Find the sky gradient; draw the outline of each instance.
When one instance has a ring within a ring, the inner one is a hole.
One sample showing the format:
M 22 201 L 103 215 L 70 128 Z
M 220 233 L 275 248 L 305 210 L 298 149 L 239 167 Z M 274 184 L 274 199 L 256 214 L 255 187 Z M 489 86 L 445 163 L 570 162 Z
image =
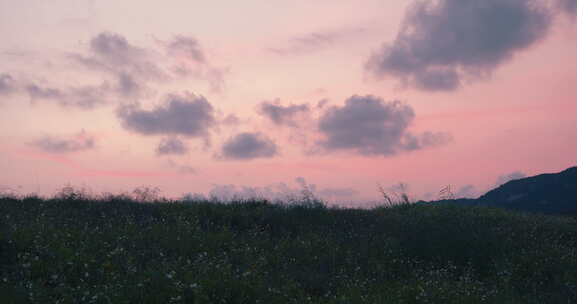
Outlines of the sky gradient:
M 402 181 L 413 199 L 434 199 L 447 184 L 458 197 L 475 197 L 509 179 L 562 170 L 576 164 L 577 136 L 577 0 L 459 0 L 379 1 L 375 0 L 213 1 L 80 1 L 0 0 L 0 182 L 0 190 L 51 195 L 67 184 L 89 188 L 96 193 L 129 191 L 141 185 L 156 186 L 168 197 L 199 194 L 226 197 L 239 193 L 246 195 L 282 196 L 306 187 L 320 197 L 336 203 L 353 205 L 381 199 L 377 185 L 392 189 Z

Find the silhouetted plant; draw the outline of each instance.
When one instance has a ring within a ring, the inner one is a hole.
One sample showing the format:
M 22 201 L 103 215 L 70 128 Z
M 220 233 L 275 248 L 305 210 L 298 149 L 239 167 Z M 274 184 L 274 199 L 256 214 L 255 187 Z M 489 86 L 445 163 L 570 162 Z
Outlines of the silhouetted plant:
M 7 186 L 0 186 L 0 198 L 16 198 L 19 196 L 17 190 Z
M 64 200 L 89 200 L 93 198 L 92 192 L 88 188 L 84 187 L 76 187 L 69 184 L 58 190 L 54 197 L 55 199 Z
M 451 190 L 451 185 L 448 185 L 444 187 L 439 191 L 438 199 L 441 200 L 454 200 L 455 198 L 455 196 Z
M 152 202 L 161 200 L 161 199 L 160 195 L 161 191 L 159 187 L 144 186 L 140 186 L 140 187 L 135 188 L 132 192 L 133 199 L 137 201 L 144 202 Z
M 412 203 L 407 193 L 407 186 L 403 183 L 399 183 L 397 187 L 400 190 L 391 190 L 387 191 L 381 184 L 377 184 L 379 192 L 383 198 L 384 202 L 384 207 L 390 207 L 402 205 L 408 205 Z

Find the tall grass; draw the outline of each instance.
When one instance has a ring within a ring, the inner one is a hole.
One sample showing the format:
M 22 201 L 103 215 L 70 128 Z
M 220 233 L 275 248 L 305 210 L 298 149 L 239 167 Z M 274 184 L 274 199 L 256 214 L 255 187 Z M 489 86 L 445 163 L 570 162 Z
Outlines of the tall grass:
M 393 204 L 369 210 L 330 208 L 315 200 L 274 205 L 264 200 L 249 200 L 224 203 L 213 201 L 180 202 L 155 197 L 140 203 L 129 195 L 92 198 L 80 195 L 65 195 L 50 199 L 13 197 L 0 199 L 0 303 L 506 303 L 575 303 L 577 299 L 577 230 L 576 219 L 520 214 L 492 208 L 443 204 Z

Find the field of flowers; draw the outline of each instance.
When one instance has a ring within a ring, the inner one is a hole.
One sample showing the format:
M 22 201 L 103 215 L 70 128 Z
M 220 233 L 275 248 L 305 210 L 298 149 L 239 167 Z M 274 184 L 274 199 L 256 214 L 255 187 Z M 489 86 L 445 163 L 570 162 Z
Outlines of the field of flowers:
M 319 203 L 273 204 L 262 201 L 246 201 L 234 203 L 200 202 L 136 202 L 126 198 L 90 199 L 72 196 L 54 199 L 26 198 L 0 198 L 0 303 L 332 303 L 577 303 L 577 220 L 569 218 L 523 214 L 484 207 L 458 206 L 446 204 L 417 204 L 375 208 L 369 210 L 328 208 Z

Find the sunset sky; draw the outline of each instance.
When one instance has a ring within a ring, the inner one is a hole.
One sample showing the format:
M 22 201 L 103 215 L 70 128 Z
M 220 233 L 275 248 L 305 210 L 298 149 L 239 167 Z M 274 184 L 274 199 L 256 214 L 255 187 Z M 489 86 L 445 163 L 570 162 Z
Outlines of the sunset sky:
M 89 188 L 96 193 L 129 191 L 141 185 L 158 186 L 166 197 L 179 197 L 186 193 L 225 196 L 236 193 L 272 196 L 298 191 L 305 183 L 317 196 L 331 201 L 358 205 L 380 198 L 377 184 L 389 189 L 402 181 L 413 199 L 436 199 L 441 188 L 448 185 L 458 197 L 475 197 L 510 179 L 562 170 L 577 164 L 577 0 L 388 0 L 283 0 L 205 1 L 183 0 L 153 1 L 119 0 L 0 0 L 0 190 L 51 195 L 66 184 Z

